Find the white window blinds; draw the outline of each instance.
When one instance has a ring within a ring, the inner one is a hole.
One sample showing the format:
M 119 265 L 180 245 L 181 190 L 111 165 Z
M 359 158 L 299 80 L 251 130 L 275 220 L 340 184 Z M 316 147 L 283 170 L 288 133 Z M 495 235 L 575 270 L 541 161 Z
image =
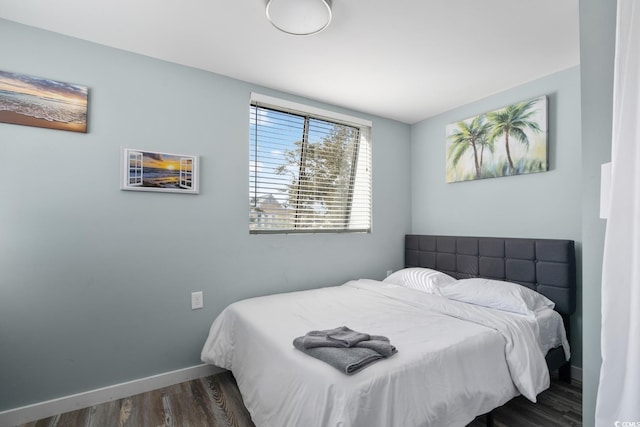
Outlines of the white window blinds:
M 252 234 L 266 233 L 327 232 L 369 232 L 371 228 L 371 168 L 370 123 L 356 118 L 352 118 L 254 94 L 250 108 L 250 138 L 249 229 Z

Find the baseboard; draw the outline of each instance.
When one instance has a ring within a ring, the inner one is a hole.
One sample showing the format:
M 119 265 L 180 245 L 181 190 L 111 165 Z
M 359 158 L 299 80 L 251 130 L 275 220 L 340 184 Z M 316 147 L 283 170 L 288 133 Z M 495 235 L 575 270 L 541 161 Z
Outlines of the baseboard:
M 571 379 L 579 382 L 582 383 L 582 368 L 571 365 Z
M 21 407 L 0 412 L 0 426 L 14 426 L 31 422 L 63 413 L 119 399 L 203 377 L 223 371 L 222 369 L 211 365 L 203 364 L 135 380 L 85 392 L 46 401 Z

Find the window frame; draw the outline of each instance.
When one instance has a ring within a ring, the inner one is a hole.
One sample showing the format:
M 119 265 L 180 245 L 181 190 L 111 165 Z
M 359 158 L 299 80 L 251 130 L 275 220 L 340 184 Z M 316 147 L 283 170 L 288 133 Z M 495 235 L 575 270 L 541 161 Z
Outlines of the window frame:
M 335 124 L 352 127 L 357 134 L 357 145 L 353 152 L 353 160 L 357 159 L 356 164 L 350 174 L 349 178 L 351 185 L 345 210 L 350 213 L 345 218 L 344 228 L 335 227 L 331 228 L 304 227 L 299 229 L 294 226 L 296 219 L 292 220 L 287 224 L 288 228 L 252 228 L 251 216 L 252 212 L 252 206 L 250 202 L 249 215 L 249 231 L 250 235 L 269 234 L 290 234 L 343 233 L 371 233 L 373 218 L 372 151 L 371 135 L 373 123 L 368 120 L 335 112 L 251 92 L 250 107 L 250 128 L 256 118 L 251 116 L 254 106 L 287 114 L 292 114 L 304 118 L 305 128 L 310 120 L 318 120 Z M 351 212 L 354 206 L 355 189 L 358 175 L 358 166 L 362 166 L 366 167 L 365 187 L 366 195 L 364 199 L 366 204 L 366 226 L 349 228 L 351 220 Z M 255 194 L 257 174 L 255 179 L 249 182 L 250 201 L 256 198 Z M 256 172 L 252 170 L 252 162 L 258 162 L 258 156 L 252 159 L 253 154 L 249 153 L 249 175 Z M 252 140 L 250 129 L 249 141 L 250 150 L 257 149 L 257 143 Z M 364 161 L 359 159 L 359 152 L 366 146 Z M 307 129 L 302 131 L 306 138 Z M 301 158 L 299 165 L 303 163 Z

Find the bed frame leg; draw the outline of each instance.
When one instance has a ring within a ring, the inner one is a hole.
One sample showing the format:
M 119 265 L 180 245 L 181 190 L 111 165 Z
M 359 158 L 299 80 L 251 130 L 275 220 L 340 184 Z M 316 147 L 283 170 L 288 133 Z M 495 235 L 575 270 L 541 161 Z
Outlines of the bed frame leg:
M 560 367 L 558 372 L 559 378 L 561 381 L 569 384 L 571 383 L 571 367 L 569 363 L 567 362 Z
M 494 424 L 493 411 L 492 411 L 486 414 L 486 426 L 489 427 L 494 427 Z

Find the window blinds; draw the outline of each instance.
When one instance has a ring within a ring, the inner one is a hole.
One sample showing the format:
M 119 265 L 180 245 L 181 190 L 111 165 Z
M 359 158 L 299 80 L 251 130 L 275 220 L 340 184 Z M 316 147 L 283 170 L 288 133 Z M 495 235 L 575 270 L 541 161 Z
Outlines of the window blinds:
M 371 227 L 371 164 L 370 127 L 360 123 L 351 123 L 278 105 L 252 100 L 250 110 L 249 201 L 249 228 L 251 234 L 268 233 L 325 232 L 369 232 Z

